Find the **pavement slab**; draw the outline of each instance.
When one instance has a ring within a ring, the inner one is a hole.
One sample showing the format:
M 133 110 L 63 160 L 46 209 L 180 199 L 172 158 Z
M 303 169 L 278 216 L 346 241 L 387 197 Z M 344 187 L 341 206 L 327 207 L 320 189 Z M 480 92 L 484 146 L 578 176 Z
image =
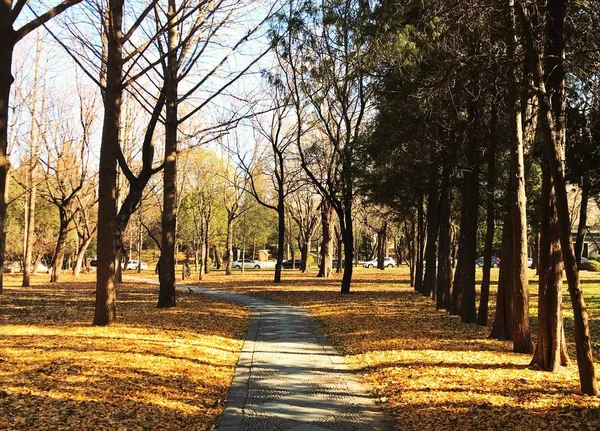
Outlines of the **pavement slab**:
M 357 378 L 348 368 L 343 358 L 324 337 L 318 323 L 304 310 L 276 302 L 233 293 L 191 286 L 177 286 L 182 289 L 243 305 L 250 309 L 253 317 L 235 372 L 229 395 L 218 431 L 250 430 L 305 431 L 388 430 L 392 428 L 383 412 Z

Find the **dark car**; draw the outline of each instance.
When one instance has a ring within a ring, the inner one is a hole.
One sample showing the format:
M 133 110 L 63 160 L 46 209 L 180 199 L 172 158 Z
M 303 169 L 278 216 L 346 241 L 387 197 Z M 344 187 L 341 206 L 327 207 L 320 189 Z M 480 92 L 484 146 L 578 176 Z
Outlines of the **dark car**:
M 338 266 L 338 261 L 337 259 L 333 259 L 332 262 L 332 268 L 337 268 Z M 341 267 L 343 268 L 345 266 L 345 262 L 346 261 L 342 260 L 342 264 Z
M 301 269 L 303 266 L 303 261 L 299 259 L 294 259 L 296 260 L 284 260 L 282 263 L 282 267 L 285 269 L 292 269 L 292 267 L 296 269 Z
M 500 258 L 496 256 L 492 256 L 491 261 L 491 267 L 496 268 L 500 266 L 501 259 Z M 482 256 L 477 259 L 475 263 L 479 267 L 483 267 L 484 265 L 484 257 Z

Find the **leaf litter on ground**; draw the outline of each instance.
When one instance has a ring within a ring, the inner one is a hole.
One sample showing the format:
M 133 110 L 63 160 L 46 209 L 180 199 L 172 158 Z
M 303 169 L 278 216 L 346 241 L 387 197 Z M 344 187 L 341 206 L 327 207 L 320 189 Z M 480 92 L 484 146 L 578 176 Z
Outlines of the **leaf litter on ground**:
M 35 277 L 35 286 L 30 288 L 16 287 L 21 283 L 16 275 L 5 275 L 5 289 L 0 299 L 0 430 L 202 430 L 215 428 L 220 418 L 251 314 L 242 307 L 198 295 L 179 293 L 177 307 L 170 309 L 156 309 L 158 286 L 138 282 L 125 282 L 118 287 L 118 322 L 108 327 L 92 327 L 95 285 L 91 276 L 52 285 L 48 284 L 46 275 Z

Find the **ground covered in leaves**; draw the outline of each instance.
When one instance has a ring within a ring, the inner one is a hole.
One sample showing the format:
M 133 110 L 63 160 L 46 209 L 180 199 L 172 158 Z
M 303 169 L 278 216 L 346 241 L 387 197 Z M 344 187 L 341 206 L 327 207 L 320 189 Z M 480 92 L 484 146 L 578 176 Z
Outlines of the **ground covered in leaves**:
M 321 322 L 327 335 L 345 355 L 352 368 L 359 372 L 394 419 L 397 430 L 473 430 L 537 430 L 600 429 L 600 399 L 580 395 L 576 363 L 559 373 L 551 374 L 529 368 L 530 355 L 512 353 L 512 344 L 488 339 L 489 329 L 461 323 L 459 319 L 436 309 L 432 301 L 417 294 L 409 287 L 407 269 L 401 268 L 383 271 L 357 268 L 351 295 L 339 295 L 340 276 L 336 275 L 332 280 L 315 279 L 314 274 L 306 276 L 294 271 L 285 271 L 282 285 L 272 284 L 272 272 L 258 271 L 227 277 L 221 273 L 213 274 L 200 284 L 206 287 L 231 290 L 263 297 L 306 308 Z M 600 356 L 600 276 L 582 273 L 584 291 L 589 308 L 596 361 Z M 537 278 L 531 273 L 531 318 L 535 335 Z M 566 323 L 570 354 L 575 358 L 570 310 L 565 310 Z M 569 298 L 565 291 L 565 302 L 568 308 Z
M 127 281 L 119 287 L 118 300 L 119 322 L 109 327 L 92 327 L 95 282 L 90 274 L 82 281 L 69 280 L 55 285 L 47 284 L 48 275 L 37 276 L 33 288 L 21 288 L 19 275 L 6 274 L 4 292 L 0 297 L 0 430 L 196 430 L 211 429 L 218 423 L 251 314 L 243 308 L 197 295 L 179 293 L 177 307 L 169 310 L 156 309 L 157 286 Z

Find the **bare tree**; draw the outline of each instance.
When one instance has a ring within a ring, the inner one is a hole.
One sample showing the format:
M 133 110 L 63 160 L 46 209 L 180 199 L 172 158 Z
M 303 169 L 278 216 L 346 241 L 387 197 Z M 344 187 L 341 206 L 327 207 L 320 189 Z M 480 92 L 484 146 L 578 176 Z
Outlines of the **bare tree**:
M 346 2 L 342 4 L 313 4 L 307 1 L 302 7 L 291 1 L 285 24 L 285 33 L 278 36 L 278 58 L 296 110 L 298 123 L 297 144 L 302 166 L 310 179 L 323 196 L 327 198 L 338 215 L 340 232 L 343 238 L 345 262 L 341 292 L 349 294 L 352 276 L 354 249 L 352 209 L 355 189 L 354 180 L 355 151 L 360 141 L 364 117 L 369 107 L 370 93 L 365 72 L 360 66 L 365 46 L 361 39 L 361 31 L 356 31 L 369 5 L 363 2 Z M 315 160 L 325 161 L 327 169 L 322 177 L 314 169 Z M 307 139 L 304 135 L 307 129 L 317 128 L 320 134 L 313 139 Z
M 5 255 L 7 195 L 7 180 L 10 167 L 10 161 L 8 155 L 8 124 L 10 91 L 14 80 L 12 73 L 13 54 L 16 44 L 27 35 L 70 7 L 80 2 L 82 0 L 65 0 L 58 5 L 27 21 L 22 12 L 27 3 L 27 0 L 7 1 L 0 3 L 0 38 L 3 42 L 0 46 L 0 293 L 2 293 L 3 281 L 3 271 Z M 16 23 L 21 26 L 17 29 L 13 28 Z

